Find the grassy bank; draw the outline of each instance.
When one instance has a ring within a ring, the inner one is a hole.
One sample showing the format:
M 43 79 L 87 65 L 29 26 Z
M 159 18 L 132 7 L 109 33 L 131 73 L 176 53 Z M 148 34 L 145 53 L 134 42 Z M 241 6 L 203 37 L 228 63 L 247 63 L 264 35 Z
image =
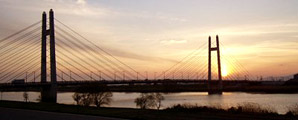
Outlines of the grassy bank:
M 263 112 L 265 113 L 258 113 L 238 111 L 229 111 L 220 109 L 203 107 L 202 108 L 198 107 L 188 107 L 178 106 L 170 108 L 163 110 L 145 110 L 129 108 L 106 108 L 86 107 L 74 105 L 55 104 L 47 103 L 29 103 L 9 101 L 0 101 L 0 107 L 16 108 L 21 109 L 30 109 L 35 110 L 55 112 L 66 113 L 80 114 L 100 116 L 113 117 L 119 118 L 134 119 L 140 119 L 149 120 L 154 119 L 159 120 L 171 120 L 175 119 L 184 120 L 209 119 L 226 119 L 237 120 L 241 119 L 246 120 L 256 119 L 279 120 L 288 120 L 297 119 L 297 116 L 289 115 L 281 115 L 274 113 L 269 112 L 269 113 Z

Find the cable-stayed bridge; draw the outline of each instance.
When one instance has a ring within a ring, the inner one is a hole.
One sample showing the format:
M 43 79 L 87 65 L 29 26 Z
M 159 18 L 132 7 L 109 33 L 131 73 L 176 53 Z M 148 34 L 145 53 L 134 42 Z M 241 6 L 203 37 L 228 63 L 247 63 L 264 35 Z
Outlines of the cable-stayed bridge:
M 219 50 L 224 50 L 223 44 L 219 43 L 218 35 L 213 43 L 210 36 L 207 43 L 203 44 L 185 57 L 181 59 L 178 63 L 163 71 L 155 72 L 153 77 L 149 78 L 148 73 L 142 74 L 123 62 L 118 58 L 114 56 L 103 48 L 84 37 L 70 27 L 54 17 L 54 13 L 51 9 L 48 20 L 46 13 L 43 13 L 42 20 L 35 23 L 7 37 L 0 40 L 0 65 L 1 69 L 0 78 L 0 88 L 4 89 L 20 87 L 37 87 L 41 88 L 42 101 L 56 102 L 57 86 L 76 85 L 80 85 L 93 83 L 102 84 L 136 84 L 140 83 L 147 84 L 184 83 L 200 83 L 208 85 L 209 93 L 222 93 L 222 80 L 232 82 L 246 80 L 255 80 L 250 74 L 235 58 L 221 54 Z M 228 65 L 231 73 L 227 74 L 225 66 Z M 216 51 L 216 56 L 212 55 L 211 51 Z M 225 62 L 224 66 L 221 65 L 223 60 Z

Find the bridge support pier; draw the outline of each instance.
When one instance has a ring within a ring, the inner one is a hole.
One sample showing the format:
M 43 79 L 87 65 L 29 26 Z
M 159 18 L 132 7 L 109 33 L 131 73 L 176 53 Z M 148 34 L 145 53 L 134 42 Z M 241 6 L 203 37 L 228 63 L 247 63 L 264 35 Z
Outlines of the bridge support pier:
M 222 82 L 221 67 L 220 56 L 219 41 L 218 34 L 216 37 L 216 45 L 218 46 L 214 47 L 211 47 L 211 38 L 209 35 L 208 44 L 208 93 L 209 95 L 214 94 L 222 94 Z M 217 53 L 218 72 L 218 81 L 212 81 L 211 64 L 211 53 L 212 51 L 216 51 Z
M 41 45 L 42 43 L 41 52 L 41 83 L 46 83 L 42 86 L 41 97 L 41 101 L 44 102 L 49 102 L 56 103 L 57 101 L 57 84 L 56 67 L 55 48 L 55 40 L 54 21 L 54 13 L 52 9 L 51 9 L 49 13 L 50 14 L 49 19 L 49 30 L 47 30 L 47 20 L 45 11 L 42 15 L 42 40 Z M 50 58 L 51 76 L 51 80 L 50 84 L 47 84 L 47 64 L 46 66 L 47 60 L 46 51 L 47 43 L 47 35 L 51 36 L 50 37 Z

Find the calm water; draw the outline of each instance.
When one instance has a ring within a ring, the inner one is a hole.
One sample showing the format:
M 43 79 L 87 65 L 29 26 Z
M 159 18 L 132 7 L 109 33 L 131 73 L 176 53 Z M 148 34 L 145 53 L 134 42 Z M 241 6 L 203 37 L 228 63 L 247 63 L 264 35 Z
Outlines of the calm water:
M 162 103 L 164 108 L 177 104 L 181 104 L 185 103 L 190 104 L 196 104 L 206 106 L 218 106 L 227 107 L 236 106 L 239 104 L 246 102 L 250 102 L 257 103 L 264 106 L 268 106 L 272 107 L 278 111 L 278 113 L 283 114 L 287 112 L 287 107 L 298 103 L 298 94 L 255 94 L 240 92 L 226 92 L 221 95 L 208 95 L 207 92 L 183 92 L 181 93 L 176 93 L 164 94 L 165 99 Z M 119 107 L 136 108 L 134 101 L 134 99 L 138 97 L 141 93 L 135 93 L 113 92 L 113 100 L 110 106 L 113 107 Z M 4 92 L 0 94 L 2 100 L 6 100 L 23 101 L 23 92 Z M 67 93 L 58 93 L 58 103 L 71 104 L 76 104 L 72 98 L 73 92 L 69 92 Z M 29 101 L 35 102 L 39 95 L 39 92 L 28 92 L 29 96 Z

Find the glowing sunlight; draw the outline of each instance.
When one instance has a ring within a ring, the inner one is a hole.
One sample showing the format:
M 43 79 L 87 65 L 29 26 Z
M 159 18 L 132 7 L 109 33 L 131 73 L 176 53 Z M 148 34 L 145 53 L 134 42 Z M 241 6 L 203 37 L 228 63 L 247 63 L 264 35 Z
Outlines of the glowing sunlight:
M 222 68 L 222 76 L 225 77 L 229 75 L 229 71 L 225 63 L 224 65 L 223 63 Z

